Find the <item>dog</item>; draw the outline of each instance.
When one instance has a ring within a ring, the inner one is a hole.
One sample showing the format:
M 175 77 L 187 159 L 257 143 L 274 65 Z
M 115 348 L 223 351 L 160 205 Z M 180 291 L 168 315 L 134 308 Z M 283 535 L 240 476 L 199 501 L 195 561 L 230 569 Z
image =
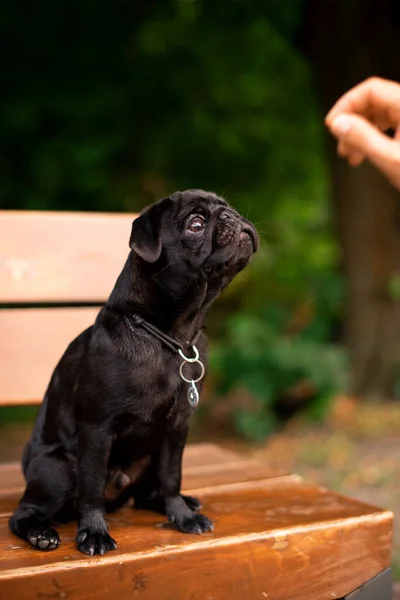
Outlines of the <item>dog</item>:
M 77 546 L 80 551 L 91 556 L 115 549 L 116 543 L 109 533 L 105 515 L 133 498 L 135 507 L 160 512 L 183 533 L 200 533 L 214 530 L 212 522 L 199 512 L 200 502 L 195 498 L 181 495 L 182 456 L 187 437 L 190 417 L 197 403 L 207 365 L 206 339 L 202 330 L 208 308 L 239 271 L 245 267 L 258 247 L 258 236 L 254 226 L 214 193 L 195 190 L 174 193 L 145 209 L 133 223 L 129 242 L 130 253 L 107 302 L 98 314 L 95 323 L 73 340 L 55 368 L 34 425 L 32 436 L 25 448 L 22 461 L 27 488 L 8 524 L 12 532 L 38 549 L 51 550 L 59 547 L 60 539 L 54 525 L 73 519 L 78 519 Z M 115 498 L 106 498 L 105 489 L 112 480 Z

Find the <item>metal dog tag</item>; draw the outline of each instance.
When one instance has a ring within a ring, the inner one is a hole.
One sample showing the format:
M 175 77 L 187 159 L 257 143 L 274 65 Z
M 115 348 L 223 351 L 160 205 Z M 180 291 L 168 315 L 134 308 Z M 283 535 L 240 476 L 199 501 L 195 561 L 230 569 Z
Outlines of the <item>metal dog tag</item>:
M 183 359 L 184 359 L 180 366 L 179 372 L 181 379 L 189 384 L 187 395 L 187 399 L 190 406 L 194 408 L 198 406 L 199 400 L 199 393 L 197 388 L 195 384 L 203 378 L 205 373 L 205 368 L 203 363 L 199 359 L 199 353 L 195 345 L 191 348 L 193 348 L 195 355 L 193 358 L 189 358 L 184 355 L 180 348 L 178 352 Z M 197 364 L 200 368 L 200 373 L 197 379 L 192 379 L 186 378 L 184 374 L 183 369 L 186 364 Z
M 199 402 L 199 394 L 196 386 L 194 381 L 191 381 L 189 387 L 187 395 L 187 398 L 189 403 L 193 408 L 197 407 L 197 406 Z

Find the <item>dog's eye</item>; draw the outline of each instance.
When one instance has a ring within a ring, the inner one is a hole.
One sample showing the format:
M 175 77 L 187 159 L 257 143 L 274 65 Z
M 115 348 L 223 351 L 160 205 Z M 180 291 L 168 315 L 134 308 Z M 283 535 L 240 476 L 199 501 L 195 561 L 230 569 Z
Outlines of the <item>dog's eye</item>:
M 195 233 L 199 232 L 203 230 L 205 226 L 205 220 L 200 216 L 196 216 L 190 220 L 187 228 L 192 232 L 196 232 Z

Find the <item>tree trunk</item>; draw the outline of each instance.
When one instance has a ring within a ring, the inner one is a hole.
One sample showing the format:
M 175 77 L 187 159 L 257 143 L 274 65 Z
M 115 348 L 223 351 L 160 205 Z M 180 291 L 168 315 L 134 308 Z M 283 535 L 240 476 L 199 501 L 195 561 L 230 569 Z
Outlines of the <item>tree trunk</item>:
M 342 264 L 347 284 L 346 336 L 351 360 L 350 391 L 356 395 L 385 397 L 393 395 L 400 364 L 400 295 L 397 290 L 400 284 L 400 196 L 371 165 L 365 164 L 355 169 L 350 168 L 345 161 L 337 157 L 333 140 L 328 141 L 328 151 L 332 189 L 332 203 L 333 215 L 342 250 Z M 341 94 L 367 76 L 378 75 L 400 80 L 400 68 L 397 56 L 399 33 L 399 20 L 396 5 L 387 0 L 307 0 L 306 49 L 313 65 L 316 85 L 322 109 L 325 114 Z
M 400 307 L 391 290 L 400 276 L 400 237 L 396 220 L 396 204 L 399 200 L 397 192 L 368 164 L 352 171 L 344 162 L 332 164 L 334 187 L 334 210 L 337 217 L 343 252 L 343 264 L 347 282 L 347 340 L 351 358 L 351 392 L 361 395 L 390 396 L 393 392 L 400 356 Z

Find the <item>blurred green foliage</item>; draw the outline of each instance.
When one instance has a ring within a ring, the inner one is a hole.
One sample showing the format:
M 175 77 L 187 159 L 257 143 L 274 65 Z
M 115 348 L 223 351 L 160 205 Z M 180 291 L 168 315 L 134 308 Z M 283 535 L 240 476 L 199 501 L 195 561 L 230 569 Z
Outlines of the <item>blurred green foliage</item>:
M 233 426 L 248 439 L 261 439 L 271 432 L 277 425 L 276 404 L 279 399 L 287 405 L 286 411 L 290 414 L 301 402 L 306 406 L 310 417 L 317 418 L 323 417 L 334 393 L 344 389 L 346 383 L 345 376 L 347 367 L 343 349 L 316 341 L 310 333 L 294 337 L 286 335 L 282 327 L 283 315 L 274 306 L 263 315 L 251 313 L 241 313 L 227 320 L 227 334 L 223 342 L 214 345 L 211 356 L 218 382 L 217 390 L 225 395 L 238 386 L 251 394 L 253 401 L 244 406 L 233 407 L 232 414 Z
M 127 2 L 71 2 L 64 0 L 53 4 L 50 0 L 32 5 L 20 2 L 8 3 L 1 15 L 0 32 L 8 51 L 2 63 L 4 94 L 1 115 L 1 166 L 0 193 L 4 207 L 112 210 L 135 210 L 162 193 L 191 186 L 210 188 L 225 194 L 258 219 L 268 213 L 269 207 L 290 193 L 307 197 L 320 184 L 322 167 L 319 129 L 307 65 L 291 48 L 289 37 L 296 20 L 298 0 L 289 0 L 283 7 L 274 2 L 260 4 L 251 0 L 220 3 L 205 1 Z
M 247 438 L 261 439 L 277 426 L 276 412 L 277 402 L 281 402 L 289 415 L 295 409 L 305 407 L 311 419 L 323 417 L 334 394 L 345 389 L 348 367 L 346 354 L 343 347 L 333 342 L 342 336 L 336 330 L 341 321 L 343 302 L 343 282 L 337 271 L 337 248 L 328 228 L 329 221 L 324 201 L 305 201 L 301 197 L 284 200 L 277 204 L 269 222 L 270 238 L 262 246 L 251 268 L 243 272 L 226 291 L 219 304 L 215 305 L 210 329 L 218 334 L 211 351 L 211 364 L 214 370 L 219 394 L 225 395 L 237 387 L 248 391 L 255 401 L 238 407 L 232 406 L 233 427 Z M 223 313 L 231 300 L 231 316 L 224 319 Z M 305 386 L 307 393 L 301 398 Z M 300 384 L 299 395 L 295 390 Z
M 322 127 L 309 67 L 291 44 L 303 10 L 299 0 L 260 2 L 245 0 L 218 3 L 207 0 L 126 1 L 87 0 L 80 2 L 42 0 L 38 3 L 8 2 L 0 15 L 0 32 L 7 52 L 3 54 L 2 74 L 4 93 L 0 121 L 0 189 L 2 208 L 134 211 L 177 188 L 200 187 L 225 195 L 240 211 L 256 223 L 263 240 L 259 256 L 224 295 L 210 319 L 215 340 L 213 363 L 220 376 L 221 391 L 231 385 L 244 385 L 259 399 L 263 421 L 242 414 L 236 424 L 246 435 L 259 437 L 272 427 L 267 407 L 281 390 L 301 378 L 312 377 L 322 403 L 340 381 L 341 367 L 331 344 L 333 324 L 340 318 L 342 285 L 336 270 L 337 250 L 330 232 Z M 308 317 L 301 318 L 302 307 L 308 307 Z

